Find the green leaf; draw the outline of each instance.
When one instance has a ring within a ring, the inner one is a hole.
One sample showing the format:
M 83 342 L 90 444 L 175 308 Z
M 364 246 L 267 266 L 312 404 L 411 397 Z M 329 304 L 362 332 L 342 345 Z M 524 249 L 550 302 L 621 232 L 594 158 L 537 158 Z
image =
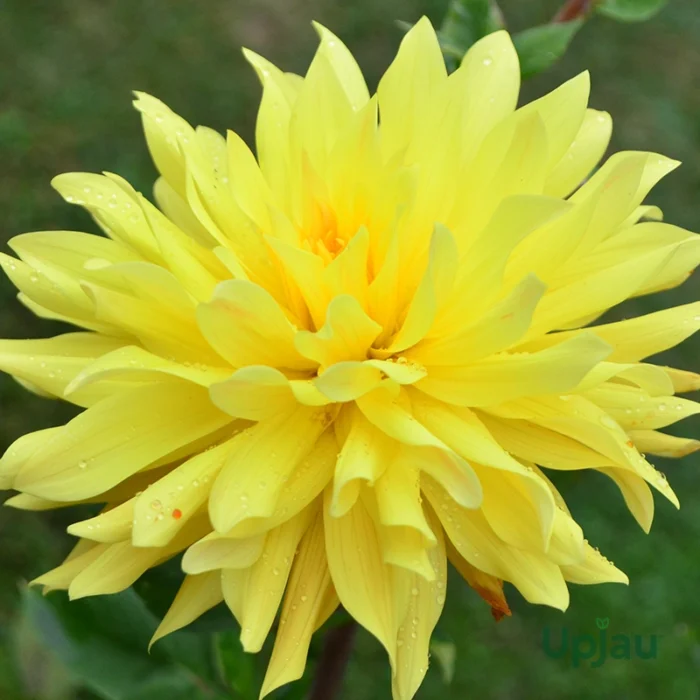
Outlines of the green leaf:
M 582 18 L 568 22 L 548 24 L 528 29 L 515 35 L 513 40 L 520 59 L 521 71 L 523 78 L 527 78 L 542 72 L 552 66 L 566 51 L 576 33 L 583 23 Z
M 669 0 L 603 0 L 596 5 L 597 11 L 604 15 L 616 20 L 624 22 L 640 22 L 650 19 L 664 8 Z
M 219 632 L 214 638 L 215 655 L 220 675 L 226 686 L 232 689 L 235 693 L 237 698 L 244 700 L 255 700 L 258 696 L 259 685 L 256 680 L 254 657 L 250 654 L 245 653 L 239 640 L 239 634 L 235 631 Z
M 154 700 L 178 700 L 187 696 L 187 700 L 221 700 L 226 697 L 215 687 L 207 670 L 210 666 L 203 641 L 185 633 L 177 633 L 166 639 L 149 654 L 146 646 L 158 623 L 132 589 L 117 595 L 85 599 L 69 602 L 64 592 L 55 592 L 43 597 L 34 590 L 26 589 L 23 593 L 23 618 L 41 642 L 73 675 L 79 682 L 105 700 L 132 700 L 139 698 Z M 173 682 L 182 692 L 182 696 L 172 693 Z M 167 681 L 171 690 L 155 691 Z
M 500 29 L 504 26 L 503 17 L 495 0 L 451 0 L 445 19 L 438 34 L 444 54 L 454 64 L 458 64 L 468 49 L 482 37 Z

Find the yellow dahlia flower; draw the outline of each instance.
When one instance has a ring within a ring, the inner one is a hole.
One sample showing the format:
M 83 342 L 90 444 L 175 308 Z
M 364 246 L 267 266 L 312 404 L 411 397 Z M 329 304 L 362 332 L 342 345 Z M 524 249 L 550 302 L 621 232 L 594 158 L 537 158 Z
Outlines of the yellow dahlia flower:
M 448 77 L 435 33 L 425 18 L 409 32 L 372 97 L 353 58 L 337 36 L 319 26 L 320 46 L 305 77 L 284 73 L 256 54 L 245 52 L 263 83 L 254 156 L 238 135 L 192 127 L 155 98 L 139 93 L 135 101 L 160 178 L 155 185 L 156 207 L 115 174 L 68 173 L 52 181 L 65 200 L 87 208 L 108 237 L 68 231 L 28 233 L 10 241 L 19 259 L 3 256 L 1 264 L 31 311 L 83 328 L 52 339 L 1 341 L 0 367 L 37 393 L 60 397 L 87 409 L 67 424 L 21 437 L 1 460 L 1 486 L 19 491 L 8 503 L 37 510 L 73 503 L 104 503 L 102 514 L 68 528 L 80 541 L 65 562 L 36 582 L 78 597 L 122 591 L 150 567 L 183 552 L 184 582 L 155 638 L 183 627 L 223 599 L 240 624 L 242 645 L 258 652 L 281 609 L 275 644 L 261 694 L 302 676 L 311 635 L 340 604 L 384 645 L 391 662 L 394 698 L 412 698 L 427 670 L 429 638 L 445 603 L 447 559 L 500 615 L 509 613 L 501 583 L 510 581 L 529 602 L 567 608 L 569 583 L 627 582 L 625 575 L 588 543 L 544 470 L 594 469 L 612 478 L 642 529 L 649 530 L 654 509 L 649 485 L 677 504 L 668 482 L 643 455 L 682 456 L 700 444 L 658 430 L 698 411 L 698 404 L 674 396 L 700 387 L 697 374 L 643 362 L 645 358 L 677 344 L 700 327 L 700 301 L 627 321 L 587 326 L 622 300 L 679 285 L 700 261 L 699 236 L 657 221 L 661 212 L 642 203 L 652 186 L 678 164 L 657 154 L 620 152 L 589 176 L 606 149 L 612 127 L 609 114 L 588 109 L 589 79 L 585 72 L 537 101 L 516 110 L 520 67 L 508 33 L 498 32 L 479 41 Z

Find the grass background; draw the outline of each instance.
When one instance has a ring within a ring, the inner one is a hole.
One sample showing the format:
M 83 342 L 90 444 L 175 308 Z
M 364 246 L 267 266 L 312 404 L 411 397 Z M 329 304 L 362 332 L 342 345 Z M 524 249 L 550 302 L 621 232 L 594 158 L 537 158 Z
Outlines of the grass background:
M 316 18 L 344 37 L 374 87 L 401 38 L 394 19 L 414 20 L 426 13 L 438 24 L 445 9 L 445 0 L 357 0 L 347 3 L 334 0 L 72 0 L 4 0 L 0 8 L 0 246 L 19 232 L 55 229 L 96 230 L 82 210 L 66 205 L 48 185 L 54 174 L 74 170 L 117 172 L 148 193 L 154 177 L 130 94 L 132 88 L 152 92 L 192 122 L 237 131 L 251 141 L 259 87 L 238 49 L 248 45 L 291 71 L 304 72 L 316 43 L 309 21 Z M 434 663 L 417 698 L 550 699 L 666 698 L 685 700 L 700 699 L 700 545 L 700 459 L 691 456 L 679 464 L 660 464 L 682 500 L 681 512 L 659 499 L 653 531 L 646 537 L 632 520 L 613 484 L 598 474 L 554 474 L 589 539 L 630 575 L 631 586 L 572 587 L 572 604 L 567 614 L 525 604 L 513 589 L 509 590 L 514 616 L 495 625 L 484 603 L 462 582 L 451 578 L 447 606 L 435 636 L 456 645 L 457 661 L 453 682 L 446 686 Z M 596 17 L 584 27 L 563 62 L 525 86 L 524 97 L 534 97 L 586 68 L 593 74 L 592 106 L 610 111 L 615 121 L 614 149 L 652 149 L 683 161 L 685 165 L 657 187 L 649 201 L 663 206 L 668 221 L 700 231 L 700 50 L 700 11 L 697 0 L 672 0 L 662 14 L 648 24 L 624 25 Z M 18 617 L 18 584 L 57 564 L 70 545 L 64 526 L 74 518 L 64 511 L 38 515 L 0 508 L 0 698 L 8 700 L 63 700 L 96 697 L 80 689 Z M 557 637 L 564 626 L 573 634 L 594 633 L 596 617 L 609 617 L 611 634 L 659 635 L 657 659 L 608 660 L 600 669 L 549 658 L 542 650 L 542 633 L 548 626 Z M 0 376 L 0 446 L 2 450 L 24 432 L 61 423 L 72 414 L 70 407 L 26 394 L 8 377 Z M 362 633 L 348 672 L 345 699 L 388 698 L 389 678 L 384 654 L 370 636 Z M 44 337 L 60 330 L 58 325 L 36 320 L 15 300 L 12 285 L 0 279 L 0 337 Z M 549 19 L 559 4 L 556 0 L 502 0 L 509 27 L 518 30 Z M 698 280 L 693 278 L 680 289 L 634 302 L 623 313 L 640 313 L 698 298 Z M 659 360 L 697 370 L 698 340 L 692 340 Z M 687 421 L 683 433 L 698 436 L 699 422 Z

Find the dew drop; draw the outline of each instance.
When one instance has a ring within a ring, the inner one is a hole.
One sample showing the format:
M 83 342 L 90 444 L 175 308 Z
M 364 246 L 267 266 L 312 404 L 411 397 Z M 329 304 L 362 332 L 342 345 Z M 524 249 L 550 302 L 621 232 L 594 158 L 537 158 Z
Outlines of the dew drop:
M 419 593 L 419 592 L 418 588 L 414 587 L 411 589 L 411 593 L 413 596 L 417 596 Z
M 278 576 L 280 573 L 280 571 L 276 566 L 273 570 L 273 575 Z
M 489 66 L 493 63 L 493 59 L 489 57 L 488 57 L 483 60 L 483 65 L 485 66 Z
M 617 426 L 616 422 L 608 415 L 606 414 L 600 417 L 600 422 L 604 427 L 611 428 L 616 428 Z
M 301 598 L 301 602 L 306 602 L 308 599 L 309 598 L 305 595 L 302 595 Z
M 80 460 L 78 463 L 78 468 L 82 470 L 84 470 L 86 467 L 87 469 L 88 464 L 86 460 Z
M 160 500 L 155 499 L 150 503 L 150 507 L 154 510 L 158 510 L 162 509 L 162 504 Z

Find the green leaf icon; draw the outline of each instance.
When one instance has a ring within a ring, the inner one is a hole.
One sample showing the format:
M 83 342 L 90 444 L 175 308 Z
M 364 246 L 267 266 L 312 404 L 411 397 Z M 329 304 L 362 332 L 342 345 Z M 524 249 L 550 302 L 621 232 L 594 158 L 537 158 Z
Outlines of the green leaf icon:
M 606 617 L 607 618 L 596 618 L 596 624 L 598 628 L 602 630 L 608 628 L 610 620 Z

